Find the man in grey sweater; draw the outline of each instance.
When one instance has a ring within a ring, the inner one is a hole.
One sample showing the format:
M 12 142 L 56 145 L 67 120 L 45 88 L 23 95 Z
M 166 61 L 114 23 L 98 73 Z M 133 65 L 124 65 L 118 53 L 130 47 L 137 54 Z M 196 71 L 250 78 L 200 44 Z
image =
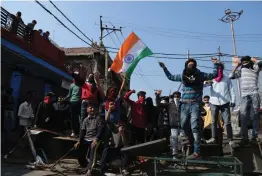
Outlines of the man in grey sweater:
M 85 165 L 88 158 L 88 153 L 85 159 L 84 157 L 87 150 L 89 147 L 90 151 L 89 162 L 86 169 L 87 171 L 86 175 L 91 175 L 92 170 L 96 162 L 96 160 L 97 150 L 101 142 L 101 138 L 103 134 L 105 123 L 104 118 L 101 118 L 94 105 L 91 102 L 87 103 L 87 116 L 84 120 L 82 124 L 79 140 L 75 145 L 75 148 L 80 148 L 78 149 L 79 153 L 79 158 L 78 158 L 80 165 Z
M 235 79 L 240 78 L 241 84 L 241 95 L 240 110 L 241 132 L 243 136 L 243 141 L 244 145 L 248 145 L 249 144 L 248 135 L 248 129 L 247 125 L 249 116 L 251 118 L 253 126 L 252 136 L 252 140 L 256 140 L 258 138 L 259 124 L 259 119 L 260 99 L 258 89 L 259 89 L 258 84 L 259 72 L 261 71 L 262 67 L 262 61 L 258 61 L 258 60 L 249 56 L 246 56 L 241 58 L 241 62 L 239 62 L 237 66 L 233 69 L 232 73 L 229 76 L 230 79 Z

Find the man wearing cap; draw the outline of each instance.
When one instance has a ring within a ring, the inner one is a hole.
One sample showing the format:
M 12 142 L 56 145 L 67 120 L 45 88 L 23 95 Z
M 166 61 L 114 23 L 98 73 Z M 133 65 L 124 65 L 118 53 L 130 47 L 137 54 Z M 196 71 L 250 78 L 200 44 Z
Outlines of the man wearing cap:
M 261 71 L 262 67 L 262 61 L 258 61 L 258 60 L 249 56 L 244 56 L 238 64 L 233 70 L 231 74 L 230 73 L 229 78 L 234 79 L 240 78 L 241 82 L 241 93 L 240 110 L 241 132 L 243 136 L 243 144 L 245 145 L 249 145 L 248 132 L 248 126 L 247 128 L 249 116 L 253 123 L 252 140 L 257 140 L 258 136 L 259 126 L 259 115 L 260 103 L 260 99 L 258 91 L 259 87 L 258 86 L 259 72 Z
M 200 132 L 200 119 L 201 121 L 200 112 L 200 108 L 202 100 L 203 88 L 203 81 L 208 80 L 218 77 L 218 66 L 215 67 L 213 73 L 204 73 L 197 69 L 197 63 L 195 59 L 188 59 L 185 63 L 185 67 L 182 74 L 178 74 L 172 75 L 167 69 L 163 62 L 159 62 L 160 66 L 164 71 L 169 80 L 174 81 L 178 81 L 183 83 L 183 90 L 181 110 L 181 115 L 180 113 L 181 121 L 181 126 L 185 133 L 189 138 L 194 145 L 194 153 L 187 158 L 189 159 L 197 159 L 200 155 L 200 143 L 201 139 Z M 217 63 L 217 60 L 213 60 L 212 59 L 213 63 Z M 190 128 L 190 124 L 191 122 L 191 130 Z
M 88 158 L 88 154 L 87 153 L 86 158 L 83 158 L 86 152 L 88 147 L 90 149 L 89 162 L 86 169 L 87 169 L 87 175 L 90 176 L 93 168 L 96 162 L 96 160 L 97 150 L 101 142 L 101 138 L 103 134 L 104 124 L 104 119 L 99 116 L 98 110 L 94 105 L 92 102 L 88 102 L 87 105 L 87 116 L 84 120 L 82 124 L 80 134 L 79 141 L 75 144 L 75 148 L 78 148 L 78 158 L 81 165 L 85 165 L 86 163 L 86 159 Z
M 136 92 L 135 90 L 130 90 L 132 91 L 127 92 L 125 96 L 124 97 L 125 101 L 131 106 L 131 125 L 130 127 L 132 135 L 131 138 L 131 145 L 133 145 L 146 142 L 145 141 L 145 131 L 147 120 L 147 116 L 145 108 L 145 102 L 146 92 L 142 91 L 137 92 L 138 100 L 135 102 L 129 99 L 130 95 Z

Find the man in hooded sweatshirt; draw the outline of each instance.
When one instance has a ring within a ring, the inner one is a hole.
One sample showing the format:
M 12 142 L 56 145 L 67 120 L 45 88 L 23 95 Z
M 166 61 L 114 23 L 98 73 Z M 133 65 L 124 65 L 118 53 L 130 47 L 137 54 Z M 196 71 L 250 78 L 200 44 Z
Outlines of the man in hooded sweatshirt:
M 258 61 L 258 60 L 249 56 L 244 56 L 238 64 L 233 70 L 231 74 L 229 76 L 230 79 L 235 79 L 240 78 L 241 84 L 241 93 L 240 110 L 241 132 L 243 136 L 243 144 L 245 145 L 249 145 L 248 132 L 248 122 L 249 118 L 251 119 L 253 123 L 252 140 L 255 141 L 258 139 L 259 125 L 259 115 L 260 103 L 260 99 L 258 91 L 259 89 L 258 85 L 259 73 L 261 71 L 262 67 L 262 61 Z
M 193 144 L 194 142 L 194 153 L 186 158 L 188 159 L 195 159 L 199 158 L 200 154 L 200 143 L 201 139 L 200 132 L 200 121 L 201 123 L 200 111 L 202 99 L 203 89 L 203 81 L 213 79 L 218 76 L 218 66 L 216 65 L 213 73 L 204 73 L 197 69 L 197 63 L 195 59 L 188 59 L 185 64 L 184 70 L 182 74 L 178 74 L 172 75 L 167 69 L 164 63 L 160 62 L 159 65 L 164 71 L 169 80 L 174 81 L 178 81 L 183 83 L 183 90 L 181 110 L 180 119 L 182 129 L 183 129 L 186 135 Z M 214 63 L 217 63 L 217 60 L 213 60 Z

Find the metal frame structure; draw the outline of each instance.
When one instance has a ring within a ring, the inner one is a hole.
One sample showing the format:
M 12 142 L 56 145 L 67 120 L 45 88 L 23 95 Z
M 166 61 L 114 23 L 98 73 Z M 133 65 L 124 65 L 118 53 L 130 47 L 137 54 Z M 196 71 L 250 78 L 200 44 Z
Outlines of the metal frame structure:
M 154 175 L 157 176 L 158 171 L 157 167 L 157 163 L 161 160 L 162 161 L 166 161 L 178 163 L 182 163 L 186 169 L 189 164 L 194 164 L 213 165 L 220 165 L 233 166 L 234 168 L 234 175 L 237 175 L 237 167 L 239 167 L 239 175 L 243 176 L 243 163 L 240 161 L 235 157 L 220 157 L 214 156 L 212 157 L 205 158 L 202 160 L 189 160 L 185 159 L 179 160 L 181 159 L 175 159 L 171 157 L 154 157 L 152 158 L 154 163 Z

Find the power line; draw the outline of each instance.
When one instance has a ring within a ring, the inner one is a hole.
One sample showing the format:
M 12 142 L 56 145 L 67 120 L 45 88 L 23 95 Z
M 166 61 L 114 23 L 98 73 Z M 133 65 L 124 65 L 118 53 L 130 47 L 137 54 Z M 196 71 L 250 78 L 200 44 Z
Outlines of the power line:
M 63 15 L 77 30 L 84 36 L 93 44 L 92 40 L 88 37 L 74 24 L 61 10 L 50 0 L 48 1 Z
M 146 26 L 138 24 L 126 22 L 122 22 L 118 20 L 114 20 L 115 25 L 116 24 L 120 24 L 120 25 L 124 24 L 126 26 L 134 26 L 142 28 L 152 29 L 161 30 L 166 32 L 167 31 L 175 31 L 187 33 L 193 34 L 191 33 L 205 35 L 209 36 L 226 37 L 230 37 L 231 35 L 222 34 L 208 33 L 198 32 L 183 30 L 171 28 L 162 28 L 151 26 Z M 241 34 L 235 35 L 239 37 L 242 36 L 249 36 L 247 35 L 254 36 L 262 36 L 262 34 L 258 33 L 260 34 Z M 108 21 L 103 21 L 106 23 L 111 23 Z M 106 17 L 105 17 L 103 18 L 108 18 Z
M 152 33 L 159 36 L 171 38 L 183 38 L 181 39 L 187 38 L 200 40 L 204 41 L 219 42 L 227 42 L 231 39 L 225 40 L 214 40 L 215 37 L 216 38 L 223 39 L 223 36 L 224 37 L 229 37 L 229 35 L 215 36 L 195 36 L 183 34 L 179 34 L 174 32 L 169 29 L 166 31 L 159 31 L 154 30 L 150 27 L 145 27 L 143 28 L 135 26 L 126 25 L 124 26 L 129 26 L 130 28 L 137 29 L 144 32 L 149 33 L 151 32 Z M 239 40 L 237 41 L 244 42 L 261 42 L 262 40 L 257 40 L 253 41 L 249 40 Z M 257 37 L 262 37 L 262 34 L 253 34 L 259 36 L 252 36 L 251 38 L 257 39 L 259 38 Z M 202 38 L 207 38 L 205 37 L 213 38 L 214 39 L 204 39 Z M 172 34 L 170 35 L 166 35 L 167 31 L 169 33 L 167 34 Z M 188 32 L 191 34 L 195 32 L 191 32 L 187 31 Z M 242 37 L 240 36 L 239 36 L 237 37 L 240 38 Z M 245 38 L 247 36 L 242 36 L 243 37 Z M 144 29 L 147 28 L 149 29 Z M 202 35 L 204 34 L 203 32 Z M 108 21 L 107 23 L 109 23 Z M 156 33 L 157 32 L 159 33 Z
M 115 41 L 113 39 L 109 31 L 106 29 L 107 32 L 113 42 L 116 47 L 117 47 L 117 45 Z
M 51 12 L 44 6 L 39 2 L 36 0 L 35 1 L 36 3 L 40 5 L 43 9 L 51 15 L 63 26 L 73 34 L 79 39 L 91 47 L 92 47 L 92 45 L 80 37 L 74 32 L 70 29 L 62 22 Z

